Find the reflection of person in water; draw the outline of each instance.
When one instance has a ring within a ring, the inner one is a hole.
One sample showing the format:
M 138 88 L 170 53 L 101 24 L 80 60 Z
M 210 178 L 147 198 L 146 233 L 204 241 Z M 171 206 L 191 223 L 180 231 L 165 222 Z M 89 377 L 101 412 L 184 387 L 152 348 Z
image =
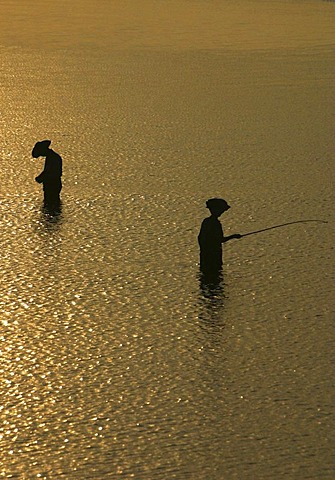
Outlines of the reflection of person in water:
M 198 238 L 200 249 L 200 269 L 203 274 L 208 275 L 219 275 L 222 267 L 222 244 L 232 239 L 242 238 L 240 234 L 235 234 L 225 237 L 223 233 L 222 225 L 218 219 L 221 215 L 223 213 L 229 209 L 230 207 L 226 201 L 220 198 L 211 198 L 206 203 L 206 207 L 210 210 L 211 216 L 203 220 Z
M 39 183 L 43 183 L 44 199 L 44 203 L 45 207 L 53 209 L 58 208 L 60 204 L 60 192 L 62 188 L 61 175 L 62 177 L 62 160 L 61 156 L 49 148 L 51 142 L 49 139 L 36 143 L 32 151 L 32 155 L 34 158 L 45 157 L 45 161 L 44 170 L 34 179 Z

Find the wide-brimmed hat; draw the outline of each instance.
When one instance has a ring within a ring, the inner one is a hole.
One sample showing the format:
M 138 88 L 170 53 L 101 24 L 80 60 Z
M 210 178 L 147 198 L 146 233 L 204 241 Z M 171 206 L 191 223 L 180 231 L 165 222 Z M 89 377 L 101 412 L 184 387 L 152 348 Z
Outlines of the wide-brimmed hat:
M 44 141 L 37 142 L 34 147 L 32 151 L 32 156 L 35 158 L 46 155 L 47 150 L 49 147 L 51 143 L 51 141 L 49 140 L 42 140 Z
M 224 199 L 220 198 L 212 198 L 206 201 L 206 207 L 210 209 L 210 210 L 215 209 L 223 210 L 227 210 L 231 207 L 229 205 Z

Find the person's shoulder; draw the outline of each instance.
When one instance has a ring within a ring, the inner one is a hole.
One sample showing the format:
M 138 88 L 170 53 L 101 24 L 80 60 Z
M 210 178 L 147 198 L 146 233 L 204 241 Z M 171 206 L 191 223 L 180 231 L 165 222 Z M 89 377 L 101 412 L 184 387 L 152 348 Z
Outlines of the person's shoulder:
M 62 160 L 62 158 L 59 154 L 52 150 L 51 150 L 48 156 L 48 157 L 59 160 Z
M 203 223 L 205 223 L 209 225 L 213 225 L 220 224 L 221 226 L 221 223 L 218 218 L 215 218 L 217 217 L 211 215 L 211 216 L 208 217 L 203 220 Z
M 213 217 L 207 217 L 202 221 L 202 225 L 205 226 L 211 223 L 211 218 Z

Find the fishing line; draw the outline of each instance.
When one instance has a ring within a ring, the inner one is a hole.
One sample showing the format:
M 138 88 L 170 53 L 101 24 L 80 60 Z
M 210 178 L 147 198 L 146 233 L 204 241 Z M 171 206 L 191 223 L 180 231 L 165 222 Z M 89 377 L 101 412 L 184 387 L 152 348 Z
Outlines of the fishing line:
M 306 220 L 302 220 L 289 222 L 278 225 L 273 226 L 262 229 L 255 231 L 249 232 L 245 234 L 241 234 L 241 237 L 245 237 L 251 235 L 257 234 L 263 232 L 277 228 L 279 228 L 290 225 L 294 224 L 303 223 L 313 222 L 324 223 L 324 224 L 328 223 L 327 221 L 315 219 L 310 219 Z

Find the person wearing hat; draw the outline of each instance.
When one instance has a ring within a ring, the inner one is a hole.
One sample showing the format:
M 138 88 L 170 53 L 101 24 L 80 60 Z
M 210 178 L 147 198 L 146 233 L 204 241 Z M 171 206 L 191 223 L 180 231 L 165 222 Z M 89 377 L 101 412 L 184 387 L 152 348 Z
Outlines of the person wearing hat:
M 222 267 L 222 244 L 232 239 L 237 239 L 241 238 L 241 234 L 235 234 L 225 237 L 223 231 L 222 226 L 218 218 L 231 207 L 228 204 L 224 199 L 218 198 L 212 198 L 206 201 L 206 208 L 208 208 L 211 214 L 211 216 L 203 220 L 198 237 L 198 241 L 200 249 L 200 269 L 202 273 L 209 274 L 218 274 Z
M 49 148 L 51 143 L 51 140 L 45 140 L 36 143 L 32 151 L 32 158 L 45 157 L 45 162 L 43 171 L 35 178 L 36 182 L 43 184 L 44 200 L 44 205 L 49 208 L 57 208 L 60 204 L 60 192 L 62 188 L 62 184 L 61 180 L 62 174 L 62 160 L 61 156 Z

